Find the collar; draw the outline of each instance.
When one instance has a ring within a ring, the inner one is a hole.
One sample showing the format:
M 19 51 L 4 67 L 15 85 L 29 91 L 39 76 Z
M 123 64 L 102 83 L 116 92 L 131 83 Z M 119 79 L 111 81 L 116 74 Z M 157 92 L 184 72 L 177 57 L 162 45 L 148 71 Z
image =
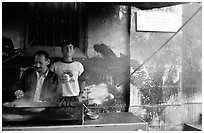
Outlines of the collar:
M 48 75 L 49 69 L 46 70 L 46 71 L 42 76 L 46 77 Z M 36 71 L 37 76 L 39 76 L 39 73 Z
M 60 60 L 64 63 L 68 63 L 69 64 L 74 62 L 74 60 L 70 61 L 68 61 Z

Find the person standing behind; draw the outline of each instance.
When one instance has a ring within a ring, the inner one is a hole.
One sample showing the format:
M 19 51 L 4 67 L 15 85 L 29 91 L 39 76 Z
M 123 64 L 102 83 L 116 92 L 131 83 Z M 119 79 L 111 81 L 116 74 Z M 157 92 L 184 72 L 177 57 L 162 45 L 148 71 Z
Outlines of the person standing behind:
M 71 42 L 67 42 L 69 43 L 64 42 L 61 47 L 61 51 L 63 55 L 63 56 L 62 60 L 59 61 L 52 64 L 50 69 L 58 75 L 60 79 L 62 87 L 62 97 L 60 100 L 60 106 L 69 106 L 67 105 L 71 102 L 82 102 L 82 96 L 85 86 L 85 80 L 83 80 L 79 79 L 83 72 L 84 72 L 84 68 L 82 64 L 80 62 L 76 61 L 73 60 L 74 48 L 73 43 Z

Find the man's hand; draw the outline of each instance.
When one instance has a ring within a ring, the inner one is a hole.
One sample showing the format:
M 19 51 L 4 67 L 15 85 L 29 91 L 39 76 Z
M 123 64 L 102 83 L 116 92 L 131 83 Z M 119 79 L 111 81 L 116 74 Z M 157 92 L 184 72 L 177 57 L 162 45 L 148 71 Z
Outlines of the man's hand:
M 24 92 L 21 90 L 16 90 L 18 91 L 14 91 L 16 92 L 14 93 L 17 99 L 19 99 L 23 97 L 24 96 Z
M 69 82 L 70 78 L 71 77 L 67 74 L 62 74 L 62 76 L 60 78 L 61 82 L 64 83 Z
M 15 107 L 15 103 L 13 102 L 7 102 L 2 104 L 4 105 L 2 106 L 7 107 Z

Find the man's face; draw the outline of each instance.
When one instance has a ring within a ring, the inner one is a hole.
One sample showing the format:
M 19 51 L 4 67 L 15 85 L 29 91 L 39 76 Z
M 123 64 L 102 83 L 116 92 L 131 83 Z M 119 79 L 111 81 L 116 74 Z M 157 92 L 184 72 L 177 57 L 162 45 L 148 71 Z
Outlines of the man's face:
M 72 44 L 66 44 L 68 45 L 63 45 L 62 50 L 63 55 L 65 56 L 72 57 L 72 56 L 74 53 L 74 48 Z
M 37 55 L 36 54 L 35 59 L 34 67 L 36 67 L 36 69 L 39 73 L 43 73 L 47 70 L 47 66 L 48 66 L 50 62 L 48 58 L 47 60 L 44 55 Z

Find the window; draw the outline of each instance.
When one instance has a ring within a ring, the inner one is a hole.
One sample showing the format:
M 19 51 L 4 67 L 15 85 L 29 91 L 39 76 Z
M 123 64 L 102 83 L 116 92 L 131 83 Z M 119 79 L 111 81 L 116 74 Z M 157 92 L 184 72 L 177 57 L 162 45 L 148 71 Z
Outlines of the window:
M 69 2 L 63 2 L 65 3 L 57 2 L 43 2 L 45 3 L 39 2 L 41 3 L 35 2 L 30 2 L 32 3 L 28 3 L 28 12 L 27 16 L 29 25 L 28 26 L 28 41 L 31 42 L 35 37 L 35 42 L 31 45 L 42 46 L 61 46 L 61 43 L 66 40 L 73 40 L 77 45 L 79 40 L 78 35 L 79 37 L 78 28 L 78 24 L 77 3 Z

